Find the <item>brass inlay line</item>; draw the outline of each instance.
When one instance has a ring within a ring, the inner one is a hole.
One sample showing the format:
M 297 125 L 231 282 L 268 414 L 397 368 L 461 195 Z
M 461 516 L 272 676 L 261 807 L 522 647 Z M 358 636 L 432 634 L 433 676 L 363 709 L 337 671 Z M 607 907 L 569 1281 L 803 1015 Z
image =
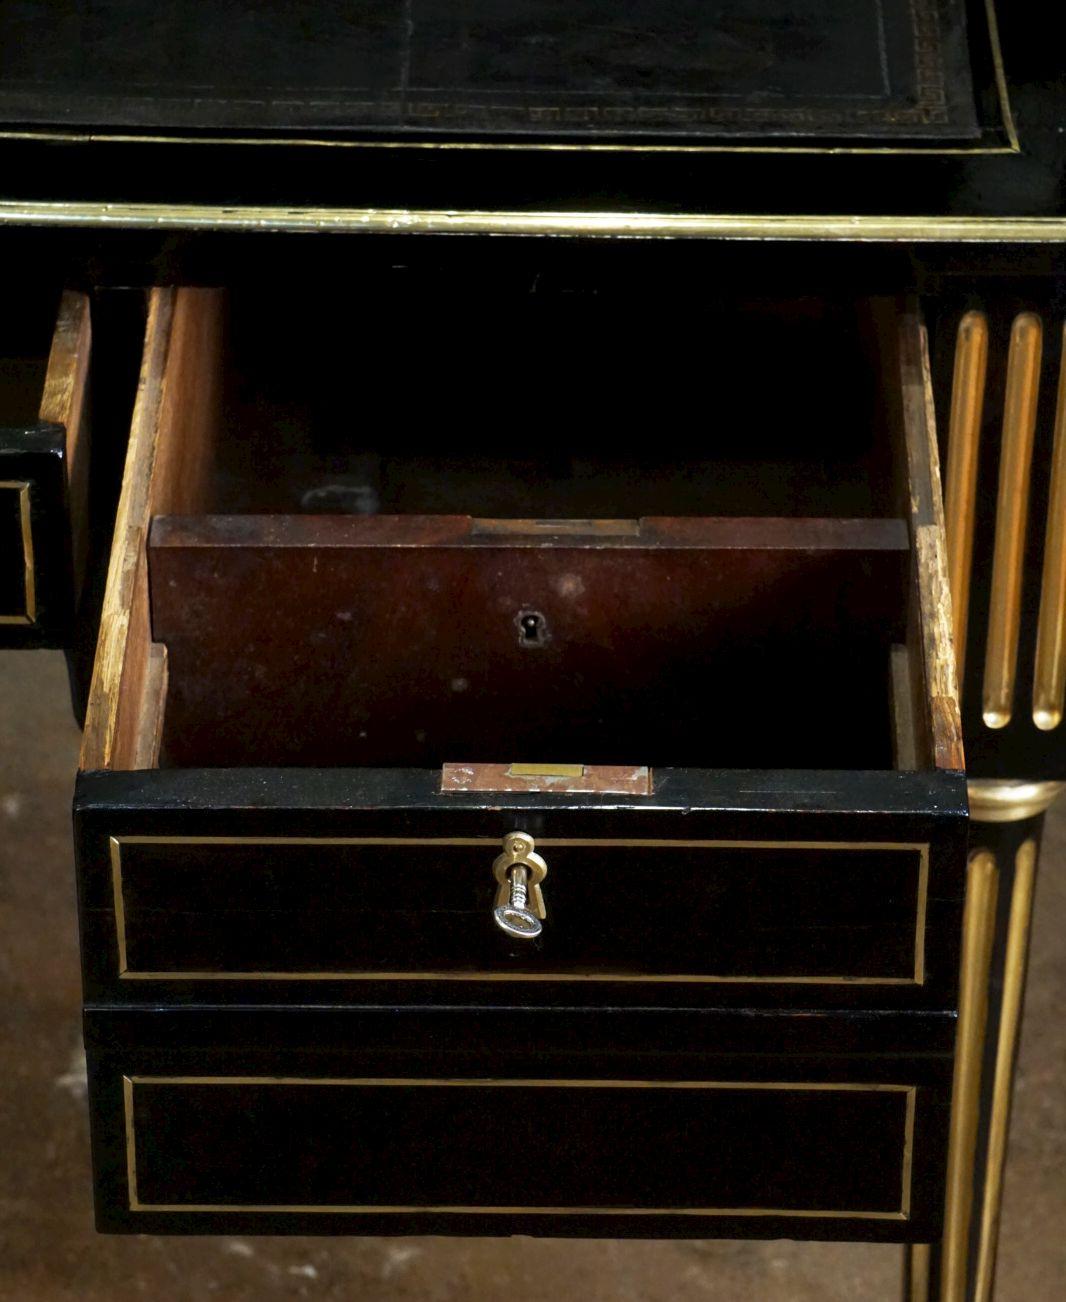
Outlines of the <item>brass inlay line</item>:
M 1021 148 L 1009 95 L 1008 82 L 1002 54 L 1002 49 L 995 0 L 985 0 L 984 6 L 988 27 L 997 97 L 1010 146 L 1010 152 L 1017 153 Z
M 1037 728 L 1046 731 L 1056 728 L 1061 723 L 1066 693 L 1066 328 L 1064 328 L 1056 409 L 1035 662 L 1033 696 L 1033 720 Z
M 968 868 L 960 974 L 959 1009 L 950 1118 L 940 1302 L 965 1302 L 969 1237 L 981 1089 L 982 1062 L 988 1001 L 988 989 L 995 925 L 998 870 L 994 854 L 981 850 L 971 857 Z
M 518 777 L 559 777 L 580 778 L 584 776 L 585 768 L 582 764 L 515 763 L 514 763 L 509 767 L 508 775 Z
M 948 456 L 945 502 L 948 577 L 953 613 L 953 634 L 960 691 L 963 685 L 977 495 L 978 457 L 985 391 L 989 332 L 987 318 L 983 312 L 969 311 L 961 319 L 957 334 L 948 441 Z
M 1037 862 L 1037 844 L 1028 839 L 1017 851 L 1006 945 L 1001 1008 L 991 1100 L 987 1157 L 979 1236 L 974 1302 L 991 1302 L 1007 1146 L 1013 1073 L 1019 1035 Z
M 261 137 L 107 134 L 96 131 L 62 132 L 44 129 L 33 131 L 0 131 L 0 139 L 24 139 L 81 144 L 178 144 L 256 146 L 300 146 L 306 148 L 340 148 L 366 150 L 408 150 L 569 153 L 666 153 L 865 156 L 888 156 L 937 157 L 1012 155 L 1020 152 L 1020 144 L 957 146 L 860 146 L 684 144 L 590 143 L 555 141 L 535 142 L 485 142 L 404 140 L 396 141 L 355 140 L 306 137 L 265 138 Z M 1004 130 L 1009 137 L 1010 131 L 1004 121 Z
M 123 1076 L 123 1091 L 129 1207 L 131 1211 L 164 1212 L 232 1212 L 359 1214 L 409 1213 L 574 1215 L 756 1217 L 908 1221 L 912 1198 L 914 1133 L 917 1087 L 903 1084 L 859 1083 L 569 1079 L 387 1078 L 262 1077 L 144 1076 Z M 253 1085 L 348 1087 L 539 1088 L 709 1090 L 809 1092 L 894 1093 L 905 1095 L 900 1209 L 889 1211 L 755 1208 L 685 1207 L 522 1206 L 407 1204 L 402 1205 L 144 1204 L 138 1194 L 134 1105 L 134 1087 L 140 1085 L 244 1086 Z
M 992 574 L 982 700 L 984 723 L 991 728 L 1004 728 L 1011 720 L 1015 687 L 1021 619 L 1031 462 L 1036 423 L 1042 353 L 1042 325 L 1039 316 L 1027 311 L 1017 316 L 1013 324 L 1008 359 Z
M 929 881 L 929 843 L 558 838 L 537 838 L 538 847 L 567 848 L 752 849 L 842 851 L 909 851 L 918 855 L 913 975 L 904 976 L 859 976 L 656 974 L 565 972 L 348 971 L 268 971 L 130 970 L 128 960 L 127 927 L 123 885 L 122 847 L 126 845 L 204 845 L 379 846 L 461 846 L 498 848 L 498 837 L 366 837 L 362 838 L 182 836 L 110 836 L 109 847 L 119 978 L 125 980 L 176 980 L 419 981 L 604 982 L 633 983 L 869 985 L 924 985 Z
M 21 613 L 0 613 L 0 625 L 32 625 L 37 619 L 35 562 L 33 543 L 29 481 L 0 481 L 0 490 L 15 491 L 18 496 L 18 506 L 23 557 L 23 575 L 24 609 Z

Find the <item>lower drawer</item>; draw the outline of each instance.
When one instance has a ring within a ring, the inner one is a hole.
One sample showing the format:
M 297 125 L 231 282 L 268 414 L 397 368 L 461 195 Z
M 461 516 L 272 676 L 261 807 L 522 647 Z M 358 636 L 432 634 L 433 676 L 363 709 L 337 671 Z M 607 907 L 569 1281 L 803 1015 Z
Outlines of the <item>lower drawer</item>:
M 428 1233 L 846 1238 L 906 1241 L 932 1238 L 939 1215 L 949 1083 L 946 1058 L 911 1055 L 826 1056 L 631 1052 L 578 1054 L 549 1043 L 532 1053 L 523 1029 L 513 1032 L 524 1051 L 503 1052 L 490 1025 L 483 1054 L 441 1048 L 464 1034 L 446 1023 L 427 1025 L 421 1052 L 276 1045 L 277 1027 L 252 1025 L 260 1014 L 247 1014 L 246 1046 L 211 1046 L 196 1032 L 198 1013 L 183 1014 L 176 1030 L 189 1047 L 176 1049 L 156 1030 L 157 1045 L 101 1044 L 93 1026 L 105 1013 L 90 1015 L 89 1038 L 99 1226 L 108 1231 L 224 1233 Z M 315 1038 L 343 1039 L 344 1027 L 320 1013 Z M 604 1028 L 589 1024 L 589 1041 L 609 1038 Z

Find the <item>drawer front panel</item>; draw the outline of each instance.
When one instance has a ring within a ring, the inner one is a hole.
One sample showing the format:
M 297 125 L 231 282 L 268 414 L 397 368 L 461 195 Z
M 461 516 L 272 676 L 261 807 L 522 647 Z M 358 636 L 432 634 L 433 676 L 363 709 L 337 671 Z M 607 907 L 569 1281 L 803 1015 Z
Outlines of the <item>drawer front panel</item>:
M 406 770 L 165 770 L 81 775 L 76 802 L 81 916 L 87 1003 L 359 1000 L 376 998 L 367 983 L 392 982 L 392 999 L 454 1002 L 470 998 L 566 1001 L 580 984 L 583 999 L 668 1000 L 687 982 L 687 999 L 801 1001 L 806 1005 L 952 1008 L 965 847 L 964 779 L 959 775 L 658 771 L 651 797 L 439 794 L 439 772 Z M 498 885 L 493 869 L 505 837 L 517 830 L 530 834 L 549 868 L 542 884 L 546 917 L 537 939 L 513 939 L 493 921 Z
M 203 838 L 118 836 L 109 839 L 120 973 L 123 978 L 414 977 L 619 980 L 922 983 L 929 867 L 928 843 L 752 842 L 541 838 L 536 845 L 550 867 L 543 885 L 548 915 L 541 938 L 514 944 L 492 924 L 493 864 L 501 843 L 495 838 Z
M 814 1237 L 907 1240 L 929 1233 L 938 1220 L 946 1102 L 942 1088 L 895 1079 L 809 1081 L 789 1078 L 789 1063 L 777 1063 L 783 1079 L 690 1079 L 364 1076 L 281 1073 L 299 1063 L 289 1055 L 277 1074 L 232 1071 L 242 1052 L 203 1059 L 216 1075 L 142 1074 L 117 1070 L 114 1056 L 89 1063 L 99 1228 L 118 1232 L 433 1233 Z

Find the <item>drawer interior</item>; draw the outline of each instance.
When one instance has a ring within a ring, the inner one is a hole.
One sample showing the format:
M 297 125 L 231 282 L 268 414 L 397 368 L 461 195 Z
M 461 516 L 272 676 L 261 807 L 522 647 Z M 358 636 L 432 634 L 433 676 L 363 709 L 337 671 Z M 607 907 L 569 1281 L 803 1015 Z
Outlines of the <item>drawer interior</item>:
M 711 304 L 699 330 L 665 332 L 639 304 L 479 299 L 459 308 L 398 292 L 364 305 L 353 327 L 349 307 L 312 313 L 298 294 L 154 291 L 85 751 L 84 767 L 297 765 L 435 768 L 447 761 L 759 768 L 962 768 L 939 552 L 939 486 L 919 318 L 899 303 L 752 302 Z
M 59 294 L 38 286 L 33 289 L 17 288 L 5 298 L 4 311 L 0 315 L 0 427 L 23 427 L 35 425 L 39 421 L 49 356 L 56 324 Z
M 826 300 L 646 300 L 619 294 L 528 294 L 511 285 L 468 292 L 411 275 L 381 284 L 354 318 L 346 298 L 327 302 L 317 286 L 302 291 L 242 290 L 227 299 L 220 437 L 203 506 L 215 513 L 369 513 L 553 519 L 664 516 L 890 517 L 897 510 L 876 323 L 867 304 Z

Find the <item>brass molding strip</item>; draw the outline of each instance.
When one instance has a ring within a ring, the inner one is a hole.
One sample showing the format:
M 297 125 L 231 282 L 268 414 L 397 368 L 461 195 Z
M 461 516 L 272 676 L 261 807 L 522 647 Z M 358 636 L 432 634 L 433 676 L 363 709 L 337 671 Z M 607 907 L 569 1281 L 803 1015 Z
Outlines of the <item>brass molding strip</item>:
M 967 146 L 863 146 L 679 144 L 665 144 L 494 141 L 361 140 L 296 137 L 183 136 L 175 135 L 55 131 L 43 129 L 32 131 L 0 131 L 0 139 L 99 145 L 116 144 L 173 144 L 335 148 L 358 150 L 426 150 L 456 152 L 475 151 L 499 153 L 628 153 L 792 155 L 950 157 L 981 157 L 1011 155 L 1021 152 L 1016 136 L 1010 143 Z M 1010 136 L 1006 121 L 1003 130 Z
M 1060 243 L 1066 241 L 1066 217 L 1002 217 L 907 215 L 673 213 L 632 211 L 546 211 L 308 207 L 288 206 L 0 200 L 0 225 L 113 227 L 117 228 L 188 229 L 263 232 L 439 233 L 611 237 L 639 237 L 871 242 L 876 243 Z
M 1064 326 L 1055 421 L 1035 662 L 1032 710 L 1035 727 L 1049 732 L 1061 723 L 1066 692 L 1066 328 Z
M 1004 965 L 1002 1000 L 990 1110 L 990 1119 L 983 1199 L 979 1232 L 974 1302 L 992 1302 L 998 1234 L 1007 1146 L 1014 1066 L 1018 1045 L 1037 863 L 1037 844 L 1031 839 L 1023 843 L 1016 855 Z
M 984 725 L 999 729 L 1009 724 L 1013 710 L 1020 629 L 1031 465 L 1036 424 L 1042 354 L 1042 322 L 1036 314 L 1026 311 L 1016 317 L 1012 327 L 1008 359 L 992 573 L 982 701 Z
M 356 1214 L 416 1213 L 641 1216 L 762 1217 L 822 1219 L 908 1221 L 912 1199 L 914 1131 L 917 1087 L 911 1085 L 858 1083 L 565 1079 L 384 1078 L 141 1076 L 123 1076 L 123 1093 L 129 1209 L 136 1212 L 232 1212 Z M 649 1208 L 585 1206 L 407 1205 L 143 1204 L 138 1194 L 134 1105 L 134 1086 L 155 1084 L 204 1086 L 289 1085 L 334 1087 L 535 1088 L 706 1090 L 808 1092 L 895 1093 L 904 1095 L 904 1139 L 901 1157 L 901 1208 L 890 1211 L 754 1208 L 686 1207 Z
M 987 316 L 981 311 L 969 311 L 961 318 L 957 334 L 949 425 L 947 475 L 945 489 L 945 509 L 949 592 L 952 600 L 953 633 L 960 693 L 964 675 L 977 495 L 979 441 L 984 407 L 989 334 Z
M 180 971 L 130 969 L 123 881 L 122 848 L 126 845 L 180 845 L 369 846 L 464 846 L 499 849 L 498 837 L 366 837 L 362 838 L 201 836 L 109 836 L 109 853 L 117 948 L 117 974 L 120 980 L 279 981 L 417 981 L 600 982 L 629 983 L 905 986 L 924 985 L 930 849 L 929 843 L 889 842 L 761 841 L 645 839 L 537 838 L 538 848 L 568 848 L 749 849 L 842 851 L 883 850 L 917 853 L 918 859 L 914 937 L 914 964 L 912 976 L 646 974 L 567 972 L 514 972 L 503 970 L 484 972 L 427 971 Z
M 1014 822 L 1034 817 L 1045 812 L 1064 789 L 1066 783 L 1058 781 L 1031 782 L 972 779 L 967 783 L 971 818 L 973 822 L 996 823 Z
M 981 850 L 969 858 L 960 975 L 959 1010 L 951 1104 L 940 1302 L 965 1302 L 969 1236 L 981 1095 L 982 1058 L 986 1027 L 990 970 L 995 926 L 998 868 L 994 854 Z
M 1009 143 L 1009 152 L 1014 153 L 1020 152 L 1020 143 L 1009 95 L 1008 83 L 1003 58 L 995 0 L 985 0 L 985 10 L 991 48 L 995 82 L 998 101 Z
M 0 625 L 12 625 L 25 626 L 35 624 L 37 617 L 35 560 L 33 546 L 29 481 L 0 481 L 0 490 L 14 490 L 18 495 L 18 504 L 23 555 L 24 612 L 0 614 Z

